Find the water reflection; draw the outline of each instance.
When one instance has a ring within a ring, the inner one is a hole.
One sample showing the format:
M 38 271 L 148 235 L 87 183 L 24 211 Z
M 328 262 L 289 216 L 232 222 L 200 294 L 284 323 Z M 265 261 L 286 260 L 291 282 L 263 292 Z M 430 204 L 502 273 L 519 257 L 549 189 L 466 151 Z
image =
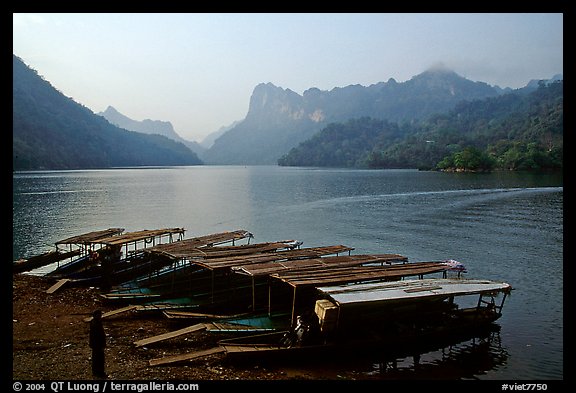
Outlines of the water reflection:
M 506 364 L 509 355 L 501 340 L 499 327 L 495 326 L 494 330 L 478 336 L 465 338 L 459 337 L 450 342 L 443 342 L 436 345 L 432 343 L 426 348 L 414 348 L 385 356 L 372 364 L 372 369 L 365 374 L 379 379 L 443 379 L 448 380 L 475 379 Z

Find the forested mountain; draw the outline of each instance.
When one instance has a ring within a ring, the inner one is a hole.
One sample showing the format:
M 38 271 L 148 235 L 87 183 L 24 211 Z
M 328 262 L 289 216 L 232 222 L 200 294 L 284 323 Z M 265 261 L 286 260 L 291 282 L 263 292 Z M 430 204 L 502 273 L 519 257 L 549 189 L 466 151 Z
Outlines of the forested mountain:
M 100 116 L 65 96 L 30 68 L 18 56 L 13 56 L 13 170 L 50 169 L 72 169 L 167 165 L 195 165 L 202 164 L 197 155 L 184 145 L 159 135 L 150 135 L 129 131 L 116 127 Z
M 206 149 L 196 142 L 187 140 L 181 137 L 174 129 L 173 125 L 168 121 L 146 119 L 141 121 L 134 120 L 121 113 L 112 106 L 108 106 L 104 112 L 99 112 L 98 115 L 102 116 L 112 124 L 127 130 L 148 134 L 156 134 L 161 135 L 178 142 L 182 143 L 199 156 L 204 153 Z
M 563 81 L 554 81 L 549 83 L 542 83 L 536 88 L 526 88 L 496 97 L 462 102 L 446 114 L 438 114 L 417 122 L 390 122 L 366 117 L 328 126 L 312 138 L 302 143 L 279 160 L 279 165 L 306 166 L 330 166 L 384 168 L 419 168 L 453 170 L 529 169 L 562 168 L 563 162 Z
M 364 117 L 357 119 L 351 119 L 343 123 L 332 123 L 309 139 L 302 143 L 280 159 L 278 163 L 284 166 L 305 166 L 356 167 L 367 166 L 361 161 L 365 159 L 367 151 L 379 140 L 383 139 L 392 143 L 402 141 L 407 133 L 412 132 L 412 127 L 399 128 L 398 123 Z
M 265 164 L 276 163 L 278 158 L 331 123 L 344 122 L 353 118 L 368 117 L 396 122 L 408 122 L 425 118 L 435 113 L 445 113 L 463 100 L 470 100 L 498 96 L 506 91 L 482 82 L 474 82 L 462 77 L 447 69 L 434 69 L 422 73 L 403 83 L 399 83 L 392 79 L 369 86 L 353 85 L 328 91 L 322 91 L 316 88 L 307 89 L 302 96 L 288 89 L 283 89 L 270 83 L 257 85 L 251 97 L 247 116 L 243 121 L 220 137 L 204 155 L 206 162 L 217 164 Z

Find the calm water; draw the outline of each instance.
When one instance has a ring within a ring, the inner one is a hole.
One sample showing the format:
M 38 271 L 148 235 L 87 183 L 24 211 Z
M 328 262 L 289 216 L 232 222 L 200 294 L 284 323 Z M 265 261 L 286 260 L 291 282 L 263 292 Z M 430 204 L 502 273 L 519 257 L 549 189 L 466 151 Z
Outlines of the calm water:
M 466 341 L 445 350 L 422 354 L 417 372 L 412 358 L 398 359 L 398 371 L 383 374 L 378 362 L 370 360 L 333 366 L 336 374 L 347 373 L 358 378 L 411 378 L 442 375 L 456 379 L 563 380 L 563 184 L 561 175 L 539 174 L 453 174 L 404 170 L 377 171 L 270 167 L 206 167 L 123 169 L 84 171 L 55 171 L 13 174 L 13 259 L 30 256 L 48 249 L 56 241 L 80 233 L 112 227 L 123 227 L 128 231 L 169 227 L 185 227 L 187 238 L 226 230 L 245 229 L 253 233 L 257 242 L 291 239 L 302 240 L 306 247 L 340 244 L 356 247 L 355 253 L 400 253 L 415 261 L 455 259 L 466 265 L 469 277 L 508 281 L 515 289 L 507 300 L 499 324 L 502 330 L 489 342 Z

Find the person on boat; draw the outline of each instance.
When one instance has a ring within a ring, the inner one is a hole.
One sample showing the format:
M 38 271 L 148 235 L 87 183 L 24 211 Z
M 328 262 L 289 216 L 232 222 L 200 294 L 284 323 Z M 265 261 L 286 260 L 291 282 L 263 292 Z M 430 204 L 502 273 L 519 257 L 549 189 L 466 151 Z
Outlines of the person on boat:
M 97 251 L 91 251 L 90 254 L 89 258 L 90 262 L 95 263 L 98 261 L 99 257 L 99 255 Z
M 93 313 L 93 317 L 90 323 L 89 345 L 92 350 L 92 373 L 95 378 L 106 378 L 107 376 L 105 372 L 105 357 L 106 337 L 102 322 L 102 310 L 95 310 Z
M 307 342 L 309 326 L 308 325 L 305 321 L 303 317 L 299 316 L 297 318 L 297 324 L 295 330 L 295 345 L 300 346 Z
M 102 267 L 101 274 L 101 289 L 106 292 L 110 290 L 112 286 L 113 263 L 114 263 L 116 256 L 116 248 L 112 248 L 103 256 L 101 266 Z M 119 260 L 119 253 L 118 258 Z
M 280 341 L 281 345 L 288 347 L 298 346 L 302 345 L 305 339 L 307 330 L 307 326 L 304 322 L 302 316 L 298 316 L 296 322 L 294 329 L 289 331 L 282 337 Z

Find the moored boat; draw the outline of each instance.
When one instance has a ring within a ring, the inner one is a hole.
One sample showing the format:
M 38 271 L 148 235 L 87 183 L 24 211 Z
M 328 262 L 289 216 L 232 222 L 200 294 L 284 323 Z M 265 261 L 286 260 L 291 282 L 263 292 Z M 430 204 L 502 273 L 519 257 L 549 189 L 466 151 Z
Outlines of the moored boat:
M 399 350 L 403 347 L 422 345 L 460 335 L 478 333 L 490 328 L 501 315 L 504 300 L 512 288 L 508 283 L 485 280 L 451 279 L 442 278 L 356 284 L 317 288 L 321 297 L 316 302 L 314 312 L 298 317 L 296 325 L 289 331 L 220 340 L 219 344 L 230 359 L 244 359 L 248 357 L 288 357 L 324 353 L 343 353 L 347 350 L 357 350 L 379 348 Z M 467 304 L 470 296 L 475 298 L 474 304 Z M 498 303 L 496 299 L 501 295 L 502 299 Z
M 30 271 L 53 263 L 61 261 L 65 259 L 74 257 L 79 255 L 82 252 L 79 250 L 65 251 L 55 250 L 54 251 L 50 251 L 37 255 L 31 257 L 26 259 L 21 259 L 14 261 L 12 269 L 13 273 L 21 273 Z

